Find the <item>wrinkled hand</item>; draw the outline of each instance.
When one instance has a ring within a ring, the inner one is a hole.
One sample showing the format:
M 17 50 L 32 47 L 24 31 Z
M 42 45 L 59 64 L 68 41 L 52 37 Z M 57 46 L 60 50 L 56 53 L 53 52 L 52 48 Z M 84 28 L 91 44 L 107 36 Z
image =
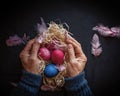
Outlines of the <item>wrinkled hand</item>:
M 75 40 L 74 38 L 70 37 L 71 38 L 67 38 L 66 42 L 68 43 L 68 49 L 67 47 L 68 57 L 68 61 L 69 63 L 67 65 L 67 76 L 69 77 L 73 77 L 79 74 L 84 70 L 87 60 L 86 56 L 85 55 L 82 50 L 80 43 Z
M 32 39 L 34 40 L 30 40 L 20 54 L 20 58 L 23 65 L 23 67 L 26 71 L 36 74 L 40 73 L 39 72 L 39 68 L 38 70 L 39 66 L 39 59 L 37 55 L 40 45 L 37 41 L 38 40 Z

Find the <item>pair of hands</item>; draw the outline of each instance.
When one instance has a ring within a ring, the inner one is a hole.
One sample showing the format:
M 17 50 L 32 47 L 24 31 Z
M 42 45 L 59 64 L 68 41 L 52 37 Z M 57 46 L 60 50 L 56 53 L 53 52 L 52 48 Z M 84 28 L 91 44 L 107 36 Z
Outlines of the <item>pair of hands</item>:
M 87 59 L 85 55 L 82 50 L 80 43 L 75 40 L 74 38 L 70 37 L 71 38 L 67 38 L 66 41 L 68 45 L 68 47 L 66 51 L 68 52 L 68 62 L 66 70 L 67 70 L 67 76 L 69 77 L 73 77 L 79 74 L 84 70 L 87 60 Z M 33 39 L 31 40 L 30 40 L 20 54 L 20 58 L 23 65 L 23 67 L 25 70 L 34 74 L 39 74 L 39 64 L 38 62 L 40 61 L 37 54 L 38 54 L 38 51 L 40 47 L 40 45 L 37 40 L 38 39 Z

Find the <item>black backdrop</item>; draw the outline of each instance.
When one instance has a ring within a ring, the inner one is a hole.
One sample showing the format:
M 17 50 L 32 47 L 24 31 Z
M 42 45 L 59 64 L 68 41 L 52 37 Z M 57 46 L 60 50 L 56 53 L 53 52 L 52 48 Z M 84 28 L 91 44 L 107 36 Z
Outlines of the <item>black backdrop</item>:
M 100 23 L 104 24 L 106 26 L 110 27 L 115 26 L 119 26 L 120 24 L 120 19 L 119 10 L 117 2 L 112 2 L 112 4 L 111 5 L 109 0 L 109 2 L 100 2 L 102 1 L 97 2 L 93 1 L 85 2 L 79 1 L 79 2 L 63 0 L 64 1 L 55 1 L 57 2 L 49 1 L 45 1 L 45 3 L 42 3 L 42 1 L 36 2 L 30 2 L 32 1 L 26 2 L 4 2 L 0 4 L 4 6 L 2 7 L 1 8 L 1 15 L 0 22 L 1 26 L 0 39 L 0 93 L 5 95 L 1 95 L 3 96 L 7 96 L 10 92 L 13 87 L 10 83 L 13 82 L 18 82 L 20 78 L 22 66 L 19 59 L 19 54 L 22 49 L 23 49 L 24 45 L 9 47 L 6 46 L 5 41 L 8 37 L 9 35 L 11 36 L 15 34 L 17 34 L 22 37 L 25 32 L 28 35 L 32 38 L 36 35 L 35 28 L 36 24 L 41 22 L 40 21 L 40 17 L 44 17 L 43 18 L 47 24 L 48 23 L 53 20 L 53 21 L 63 23 L 67 23 L 69 26 L 69 31 L 73 33 L 73 37 L 74 37 L 81 43 L 83 50 L 86 55 L 88 59 L 87 65 L 85 69 L 86 73 L 86 77 L 91 88 L 91 89 L 95 95 L 96 96 L 119 96 L 115 94 L 120 94 L 118 90 L 120 85 L 119 80 L 120 82 L 120 69 L 119 71 L 120 65 L 120 39 L 118 38 L 105 38 L 101 36 L 98 33 L 103 49 L 103 50 L 102 54 L 98 57 L 97 58 L 90 54 L 91 46 L 91 44 L 90 44 L 93 34 L 98 32 L 92 30 L 93 27 Z

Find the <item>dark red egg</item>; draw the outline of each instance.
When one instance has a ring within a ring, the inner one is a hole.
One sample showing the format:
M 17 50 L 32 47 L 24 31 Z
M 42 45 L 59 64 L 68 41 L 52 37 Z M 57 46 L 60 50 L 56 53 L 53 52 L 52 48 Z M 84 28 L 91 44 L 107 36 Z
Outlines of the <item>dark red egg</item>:
M 63 64 L 64 60 L 64 52 L 58 49 L 57 49 L 53 51 L 51 55 L 51 59 L 53 63 L 58 64 Z
M 39 56 L 44 60 L 49 60 L 51 56 L 51 54 L 49 50 L 45 47 L 41 47 L 43 48 L 40 48 L 38 52 L 38 56 Z

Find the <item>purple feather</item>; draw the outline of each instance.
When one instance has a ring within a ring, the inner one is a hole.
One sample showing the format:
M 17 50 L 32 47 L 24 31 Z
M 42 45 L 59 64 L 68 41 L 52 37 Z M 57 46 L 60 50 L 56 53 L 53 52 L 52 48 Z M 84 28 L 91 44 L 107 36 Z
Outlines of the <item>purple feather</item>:
M 42 85 L 41 88 L 41 90 L 46 91 L 54 91 L 56 87 L 49 85 Z
M 37 32 L 40 34 L 46 31 L 47 29 L 46 23 L 44 21 L 42 17 L 41 20 L 41 24 L 38 23 L 37 26 Z
M 56 68 L 60 71 L 62 71 L 66 69 L 67 68 L 63 65 L 56 65 Z
M 102 48 L 100 43 L 99 38 L 97 34 L 94 34 L 92 38 L 91 46 L 92 44 L 91 52 L 95 57 L 99 56 L 102 52 Z
M 29 40 L 29 36 L 25 36 L 27 35 L 25 33 L 22 38 L 20 37 L 16 34 L 13 36 L 9 36 L 9 39 L 6 40 L 6 45 L 9 46 L 14 46 L 24 44 L 26 44 L 27 40 Z
M 108 37 L 120 37 L 120 27 L 113 27 L 109 28 L 104 26 L 105 25 L 100 24 L 97 26 L 93 27 L 93 30 L 98 31 L 98 32 L 101 36 Z

